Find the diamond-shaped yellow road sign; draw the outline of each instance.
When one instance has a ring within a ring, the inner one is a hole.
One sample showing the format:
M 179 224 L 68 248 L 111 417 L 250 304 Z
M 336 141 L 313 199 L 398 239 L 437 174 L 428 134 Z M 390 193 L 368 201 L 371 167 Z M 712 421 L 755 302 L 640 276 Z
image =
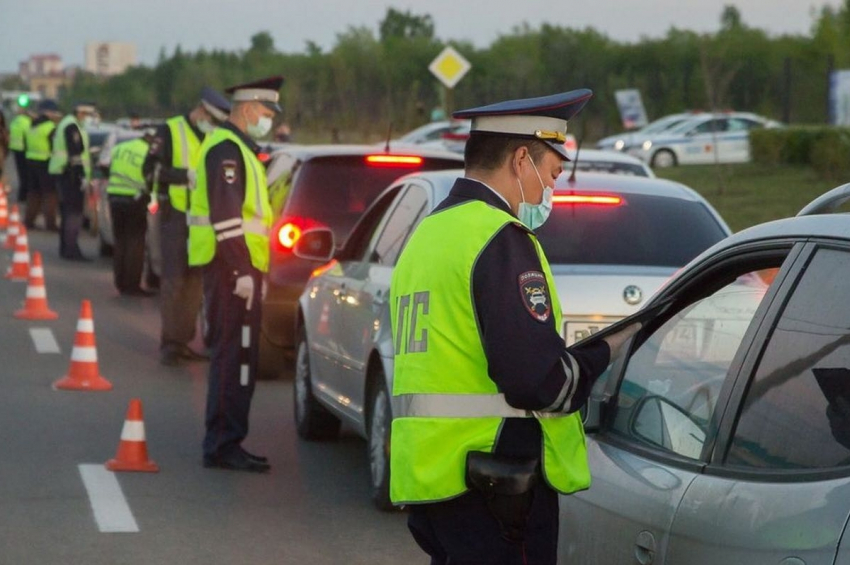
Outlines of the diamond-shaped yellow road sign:
M 429 70 L 448 88 L 453 88 L 471 68 L 471 64 L 463 56 L 450 46 L 447 46 L 432 62 L 429 66 Z

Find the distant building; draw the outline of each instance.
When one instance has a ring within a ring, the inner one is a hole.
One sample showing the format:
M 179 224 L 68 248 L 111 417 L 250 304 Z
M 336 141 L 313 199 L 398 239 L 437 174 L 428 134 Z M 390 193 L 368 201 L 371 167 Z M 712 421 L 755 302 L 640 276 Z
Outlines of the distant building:
M 19 76 L 31 91 L 39 92 L 44 98 L 59 98 L 64 88 L 72 81 L 73 74 L 66 71 L 60 56 L 56 54 L 37 54 L 31 56 L 26 60 L 19 63 Z
M 99 76 L 110 76 L 123 73 L 127 68 L 137 64 L 136 48 L 135 44 L 118 42 L 90 42 L 86 44 L 84 70 Z

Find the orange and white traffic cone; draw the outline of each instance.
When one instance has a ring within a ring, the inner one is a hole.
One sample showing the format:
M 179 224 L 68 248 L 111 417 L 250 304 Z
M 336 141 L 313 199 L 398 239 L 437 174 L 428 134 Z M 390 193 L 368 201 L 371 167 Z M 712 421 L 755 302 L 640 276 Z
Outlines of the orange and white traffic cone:
M 5 193 L 0 189 L 0 230 L 6 230 L 9 224 L 8 209 L 8 200 Z
M 4 249 L 14 249 L 15 247 L 16 239 L 19 234 L 21 228 L 19 211 L 17 205 L 13 205 L 9 216 L 8 227 L 6 235 L 6 239 L 4 245 Z
M 26 281 L 28 278 L 30 256 L 28 246 L 28 240 L 25 227 L 20 225 L 20 232 L 15 241 L 15 248 L 12 265 L 8 269 L 5 278 L 15 281 Z
M 19 319 L 36 320 L 49 320 L 58 318 L 58 314 L 50 309 L 47 302 L 47 297 L 41 256 L 40 252 L 33 253 L 33 263 L 29 270 L 29 276 L 24 307 L 14 313 L 14 317 Z
M 156 464 L 148 459 L 144 424 L 140 399 L 131 399 L 122 431 L 116 457 L 105 464 L 107 469 L 113 471 L 158 472 L 159 468 Z
M 53 388 L 67 390 L 98 391 L 107 391 L 112 389 L 112 384 L 100 375 L 97 360 L 97 355 L 91 305 L 90 300 L 83 300 L 82 302 L 68 374 L 54 383 Z

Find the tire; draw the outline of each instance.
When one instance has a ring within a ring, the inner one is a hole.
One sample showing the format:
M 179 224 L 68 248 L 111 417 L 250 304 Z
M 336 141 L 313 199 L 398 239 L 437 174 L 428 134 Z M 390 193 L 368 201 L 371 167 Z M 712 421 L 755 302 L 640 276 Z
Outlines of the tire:
M 390 398 L 385 385 L 385 379 L 383 370 L 379 370 L 373 377 L 373 385 L 369 396 L 368 417 L 367 453 L 370 467 L 370 486 L 373 503 L 380 511 L 390 511 L 395 509 L 390 499 L 389 491 L 390 479 L 390 436 L 392 416 Z
M 296 349 L 296 367 L 294 380 L 294 409 L 296 429 L 299 436 L 306 440 L 330 440 L 338 437 L 341 425 L 340 420 L 319 404 L 312 391 L 312 386 L 308 344 L 303 328 L 299 332 Z
M 662 149 L 653 154 L 651 161 L 651 166 L 654 168 L 665 168 L 677 166 L 677 160 L 675 154 L 671 151 L 666 149 Z

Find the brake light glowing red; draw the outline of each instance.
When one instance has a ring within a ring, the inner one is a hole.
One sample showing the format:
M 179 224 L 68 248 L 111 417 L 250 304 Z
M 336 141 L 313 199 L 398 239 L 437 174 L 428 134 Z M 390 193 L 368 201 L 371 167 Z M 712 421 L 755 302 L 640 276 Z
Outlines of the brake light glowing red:
M 257 157 L 260 162 L 264 164 L 268 162 L 271 157 L 270 153 L 261 152 L 257 154 Z
M 284 248 L 289 250 L 293 249 L 295 245 L 302 235 L 302 228 L 291 222 L 289 222 L 282 225 L 277 234 L 277 240 Z
M 416 167 L 421 166 L 423 162 L 423 158 L 418 156 L 392 155 L 370 155 L 365 158 L 367 164 L 371 166 L 386 167 Z
M 557 194 L 553 196 L 553 204 L 585 205 L 614 206 L 624 205 L 625 201 L 622 197 L 613 195 L 593 194 Z

